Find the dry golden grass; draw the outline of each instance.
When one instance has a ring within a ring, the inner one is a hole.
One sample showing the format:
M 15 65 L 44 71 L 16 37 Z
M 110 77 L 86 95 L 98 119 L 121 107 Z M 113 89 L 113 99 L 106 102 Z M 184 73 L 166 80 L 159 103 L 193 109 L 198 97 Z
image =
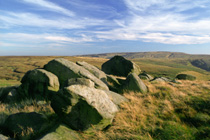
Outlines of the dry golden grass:
M 104 131 L 95 131 L 94 135 L 90 135 L 84 134 L 83 135 L 85 139 L 119 139 L 146 139 L 144 140 L 151 139 L 157 139 L 158 137 L 157 133 L 157 129 L 163 129 L 166 121 L 172 121 L 178 123 L 183 128 L 187 130 L 190 127 L 182 121 L 179 115 L 175 113 L 177 109 L 182 109 L 186 111 L 182 113 L 185 113 L 191 116 L 195 115 L 197 113 L 194 109 L 190 107 L 185 103 L 189 98 L 193 96 L 193 97 L 200 96 L 201 92 L 204 94 L 210 94 L 210 82 L 206 81 L 182 81 L 181 80 L 182 84 L 177 84 L 174 86 L 168 83 L 150 83 L 145 81 L 146 85 L 150 88 L 149 93 L 145 94 L 131 92 L 129 93 L 125 93 L 124 95 L 129 101 L 129 102 L 121 104 L 120 108 L 122 109 L 118 112 L 113 122 L 113 124 L 108 130 Z

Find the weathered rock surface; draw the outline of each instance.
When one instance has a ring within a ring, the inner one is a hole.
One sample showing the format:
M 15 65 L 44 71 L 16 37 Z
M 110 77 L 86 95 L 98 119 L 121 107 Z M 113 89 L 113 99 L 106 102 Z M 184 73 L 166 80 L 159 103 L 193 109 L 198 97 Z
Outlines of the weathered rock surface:
M 44 129 L 46 129 L 47 124 L 47 120 L 45 116 L 41 114 L 35 113 L 37 112 L 33 112 L 31 113 L 19 113 L 11 115 L 5 120 L 4 127 L 8 129 L 10 131 L 20 139 L 29 139 L 31 136 L 36 134 Z
M 93 124 L 96 129 L 102 129 L 111 124 L 112 121 L 115 115 L 115 114 L 118 110 L 117 106 L 111 101 L 109 97 L 104 90 L 101 90 L 81 85 L 74 85 L 64 88 L 63 95 L 65 97 L 59 97 L 58 95 L 52 102 L 52 107 L 55 111 L 58 114 L 62 114 L 60 115 L 65 116 L 63 120 L 65 124 L 76 130 L 86 130 L 92 126 Z M 59 100 L 59 103 L 55 102 Z M 56 98 L 60 98 L 57 100 Z M 66 101 L 61 101 L 64 100 Z
M 61 87 L 65 87 L 65 83 L 66 83 L 68 79 L 73 78 L 85 78 L 89 79 L 95 83 L 95 87 L 101 89 L 108 90 L 108 88 L 105 83 L 104 84 L 101 80 L 94 76 L 94 75 L 84 68 L 72 62 L 62 58 L 58 58 L 51 61 L 47 64 L 43 68 L 53 73 L 58 77 Z
M 128 60 L 121 56 L 115 56 L 109 60 L 102 65 L 102 71 L 103 71 L 107 74 L 109 74 L 114 75 L 127 77 L 129 73 L 133 72 L 137 74 L 138 75 L 141 71 L 139 67 L 133 62 Z
M 147 80 L 149 81 L 153 79 L 153 77 L 145 72 L 144 72 L 140 74 L 139 75 L 140 79 Z
M 64 125 L 60 124 L 62 125 L 60 125 L 51 132 L 47 134 L 38 140 L 77 140 L 82 139 L 80 135 L 75 131 L 70 129 Z
M 171 82 L 173 81 L 168 78 L 164 77 L 155 77 L 155 78 L 150 81 L 153 82 Z
M 110 91 L 105 91 L 107 95 L 108 95 L 112 102 L 116 104 L 116 105 L 120 105 L 121 103 L 129 101 L 124 97 L 125 96 L 120 95 L 117 93 Z
M 4 87 L 0 88 L 0 102 L 9 101 L 17 94 L 17 91 L 16 91 L 18 87 L 16 86 L 12 86 L 8 87 Z
M 81 78 L 72 78 L 68 80 L 67 83 L 66 87 L 73 85 L 83 85 L 94 88 L 95 87 L 95 83 L 90 80 L 91 79 Z
M 146 86 L 138 76 L 137 74 L 133 73 L 131 73 L 126 79 L 124 86 L 123 84 L 123 89 L 126 90 L 128 90 L 138 92 L 145 93 L 147 92 L 147 88 Z
M 18 94 L 19 93 L 27 97 L 28 96 L 35 97 L 39 96 L 44 97 L 48 96 L 47 95 L 50 91 L 57 92 L 59 89 L 59 82 L 57 76 L 52 73 L 47 71 L 43 69 L 37 69 L 29 71 L 24 75 L 24 76 L 21 81 L 22 84 L 21 85 L 18 90 Z
M 101 80 L 105 82 L 107 81 L 107 79 L 106 74 L 102 71 L 100 70 L 96 67 L 92 65 L 87 63 L 88 62 L 81 61 L 80 61 L 76 62 L 76 63 L 86 69 L 90 72 L 95 76 Z
M 1 134 L 0 135 L 0 140 L 9 140 L 9 138 Z
M 192 75 L 186 74 L 179 74 L 175 77 L 180 80 L 192 80 L 190 81 L 196 80 L 196 77 Z

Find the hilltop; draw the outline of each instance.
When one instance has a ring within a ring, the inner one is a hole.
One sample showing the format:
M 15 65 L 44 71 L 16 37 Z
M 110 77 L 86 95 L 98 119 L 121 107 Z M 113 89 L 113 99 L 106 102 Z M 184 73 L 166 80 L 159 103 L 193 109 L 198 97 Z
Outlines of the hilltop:
M 189 62 L 194 66 L 203 69 L 207 71 L 210 71 L 210 55 L 195 55 L 178 52 L 131 52 L 127 53 L 109 53 L 97 54 L 87 55 L 83 55 L 81 56 L 88 57 L 95 57 L 104 58 L 108 59 L 114 57 L 112 56 L 118 55 L 122 56 L 128 59 L 142 59 L 140 58 L 149 59 L 167 59 L 171 60 L 180 59 L 184 62 Z
M 94 54 L 86 55 L 82 55 L 80 56 L 91 57 L 97 57 L 104 58 L 108 59 L 116 55 L 119 55 L 124 57 L 128 59 L 146 58 L 163 58 L 174 59 L 178 58 L 181 59 L 179 58 L 192 59 L 207 59 L 209 58 L 210 60 L 210 55 L 195 55 L 178 52 L 163 52 L 159 51 L 161 52 L 133 52 L 117 53 L 110 53 Z

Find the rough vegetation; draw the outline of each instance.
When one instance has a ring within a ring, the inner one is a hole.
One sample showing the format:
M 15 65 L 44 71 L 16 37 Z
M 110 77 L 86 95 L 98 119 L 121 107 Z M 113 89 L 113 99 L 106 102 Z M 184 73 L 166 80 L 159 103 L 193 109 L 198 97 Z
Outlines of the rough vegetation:
M 97 76 L 100 71 L 100 65 L 107 61 L 106 59 L 83 58 L 79 57 L 75 58 L 69 57 L 73 64 L 69 70 L 65 70 L 66 68 L 57 67 L 62 73 L 76 71 L 72 67 L 76 65 L 77 70 L 80 71 L 78 75 L 66 78 L 66 80 L 60 80 L 60 75 L 45 66 L 45 70 L 41 68 L 50 61 L 50 62 L 59 60 L 57 59 L 51 61 L 52 58 L 47 61 L 42 59 L 39 63 L 43 62 L 40 67 L 34 67 L 25 75 L 21 82 L 21 85 L 0 88 L 0 139 L 6 139 L 11 138 L 27 140 L 33 139 L 50 140 L 87 139 L 141 139 L 150 140 L 187 139 L 210 139 L 210 107 L 210 83 L 208 78 L 209 74 L 202 70 L 196 68 L 191 65 L 177 64 L 174 66 L 176 60 L 170 61 L 155 60 L 141 59 L 134 59 L 133 61 L 138 64 L 143 72 L 138 75 L 133 71 L 129 72 L 125 77 L 119 77 L 112 73 L 110 75 L 102 74 L 104 78 Z M 194 75 L 197 79 L 192 82 L 188 79 L 182 80 L 177 80 L 176 76 L 180 74 Z M 2 79 L 2 82 L 6 81 L 8 84 L 3 83 L 2 86 L 18 84 L 20 82 L 10 82 L 10 80 Z M 100 88 L 100 84 L 97 84 L 95 78 L 100 81 L 107 87 L 106 89 Z M 82 74 L 81 69 L 87 70 L 91 76 Z M 66 65 L 69 61 L 61 59 Z M 162 66 L 167 69 L 161 71 Z M 81 63 L 75 61 L 87 61 Z M 177 70 L 173 70 L 176 66 Z M 61 86 L 58 85 L 62 82 Z

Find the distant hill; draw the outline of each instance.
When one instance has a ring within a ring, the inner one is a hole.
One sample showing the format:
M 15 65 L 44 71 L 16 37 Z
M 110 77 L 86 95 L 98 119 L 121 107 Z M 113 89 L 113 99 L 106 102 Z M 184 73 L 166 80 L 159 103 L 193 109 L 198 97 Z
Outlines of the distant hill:
M 210 55 L 193 55 L 184 53 L 176 52 L 130 52 L 128 53 L 108 53 L 100 54 L 84 55 L 81 56 L 85 57 L 96 57 L 109 59 L 116 55 L 119 55 L 124 57 L 128 59 L 137 59 L 141 58 L 154 59 L 184 59 L 189 61 L 192 65 L 205 70 L 208 71 L 210 71 Z
M 178 52 L 129 52 L 127 53 L 109 53 L 97 54 L 83 55 L 81 56 L 94 57 L 106 58 L 108 59 L 116 55 L 119 55 L 129 59 L 144 58 L 167 58 L 171 59 L 176 58 L 182 58 L 193 59 L 197 59 L 201 58 L 199 59 L 209 58 L 210 60 L 210 55 L 194 55 Z

